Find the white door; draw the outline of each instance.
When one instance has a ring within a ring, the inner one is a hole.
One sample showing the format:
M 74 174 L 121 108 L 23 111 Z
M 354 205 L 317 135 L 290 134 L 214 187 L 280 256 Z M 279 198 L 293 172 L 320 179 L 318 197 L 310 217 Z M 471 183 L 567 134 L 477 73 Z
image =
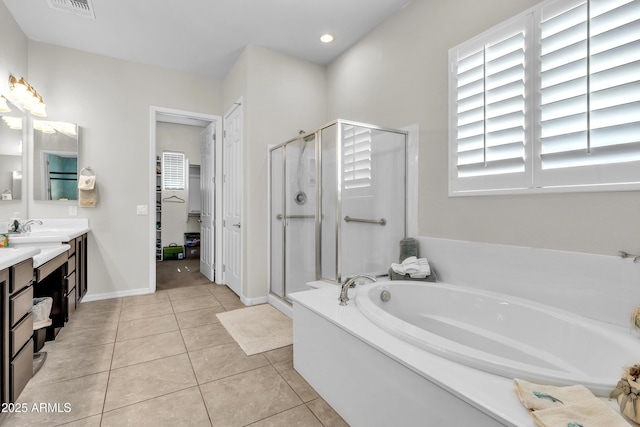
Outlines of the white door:
M 237 103 L 232 111 L 225 116 L 223 124 L 224 131 L 223 164 L 223 247 L 224 280 L 227 286 L 237 294 L 241 296 L 242 270 L 242 226 L 241 222 L 242 206 L 242 104 Z
M 215 123 L 211 123 L 200 135 L 201 162 L 200 171 L 201 217 L 200 215 L 200 272 L 211 281 L 214 281 L 215 259 L 215 151 Z

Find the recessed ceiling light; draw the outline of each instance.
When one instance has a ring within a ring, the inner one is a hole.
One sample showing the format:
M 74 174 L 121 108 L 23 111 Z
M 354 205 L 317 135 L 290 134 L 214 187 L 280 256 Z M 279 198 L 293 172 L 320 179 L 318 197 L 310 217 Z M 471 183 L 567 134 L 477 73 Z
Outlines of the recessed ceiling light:
M 334 36 L 330 34 L 325 34 L 321 36 L 320 39 L 323 43 L 329 43 L 333 41 L 334 41 Z

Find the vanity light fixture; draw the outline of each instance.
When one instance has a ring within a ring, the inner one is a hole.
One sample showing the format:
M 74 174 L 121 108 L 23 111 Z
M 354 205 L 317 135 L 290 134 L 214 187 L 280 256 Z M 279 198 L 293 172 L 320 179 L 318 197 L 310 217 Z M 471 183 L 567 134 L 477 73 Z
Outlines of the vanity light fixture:
M 334 36 L 330 34 L 326 33 L 328 34 L 324 34 L 320 37 L 320 41 L 324 43 L 330 43 L 334 41 Z
M 13 130 L 21 130 L 22 128 L 22 119 L 18 117 L 3 116 L 2 118 L 9 128 Z
M 7 102 L 7 100 L 2 96 L 0 96 L 0 112 L 10 112 L 11 110 L 8 105 Z
M 41 117 L 46 117 L 45 105 L 43 99 L 31 85 L 22 77 L 19 80 L 12 75 L 9 78 L 9 86 L 12 98 L 17 102 L 25 109 L 31 112 L 33 115 Z

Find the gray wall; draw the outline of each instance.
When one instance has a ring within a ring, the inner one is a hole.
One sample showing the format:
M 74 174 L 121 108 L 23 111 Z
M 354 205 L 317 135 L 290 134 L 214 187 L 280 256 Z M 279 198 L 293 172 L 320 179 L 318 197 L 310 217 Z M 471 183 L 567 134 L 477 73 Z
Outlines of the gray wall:
M 434 237 L 614 255 L 620 250 L 640 252 L 640 192 L 621 192 L 467 197 L 448 198 L 448 138 L 447 133 L 448 49 L 537 4 L 539 0 L 447 0 L 438 1 L 414 0 L 408 6 L 386 21 L 328 67 L 329 116 L 374 123 L 391 127 L 400 127 L 417 123 L 420 129 L 419 194 L 419 212 L 420 235 Z

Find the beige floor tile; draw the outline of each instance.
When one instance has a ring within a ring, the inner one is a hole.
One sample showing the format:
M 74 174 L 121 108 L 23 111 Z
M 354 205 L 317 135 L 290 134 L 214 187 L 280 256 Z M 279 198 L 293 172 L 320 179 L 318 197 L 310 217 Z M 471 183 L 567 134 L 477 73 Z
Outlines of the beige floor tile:
M 105 372 L 61 382 L 43 385 L 28 385 L 19 397 L 18 402 L 25 403 L 30 410 L 25 413 L 14 413 L 3 423 L 3 427 L 49 426 L 62 424 L 100 414 L 102 409 L 109 374 Z M 37 408 L 42 403 L 51 404 L 50 410 L 41 412 L 32 410 L 35 403 Z M 58 407 L 55 411 L 51 409 Z
M 283 412 L 252 424 L 251 427 L 280 427 L 284 426 L 291 427 L 323 427 L 322 423 L 314 415 L 305 405 L 301 405 Z
M 178 324 L 181 329 L 194 327 L 214 323 L 219 323 L 219 321 L 215 314 L 225 311 L 223 307 L 220 305 L 214 307 L 175 313 Z
M 197 385 L 189 359 L 185 353 L 177 356 L 168 357 L 118 369 L 113 369 L 110 374 L 105 403 L 104 412 L 109 411 L 192 387 Z
M 108 372 L 111 366 L 111 362 L 113 354 L 114 343 L 85 348 L 81 351 L 71 350 L 65 350 L 60 347 L 60 351 L 47 352 L 47 357 L 39 372 L 30 380 L 29 385 L 46 384 L 76 378 L 101 372 Z M 47 344 L 46 344 L 42 351 L 47 351 Z
M 112 364 L 112 369 L 114 369 L 139 363 L 175 355 L 187 352 L 179 330 L 171 332 L 133 339 L 124 341 L 116 342 L 114 352 Z
M 222 309 L 221 305 L 216 298 L 211 295 L 204 295 L 194 298 L 189 298 L 171 301 L 172 306 L 175 313 L 185 312 L 193 310 L 208 308 L 218 308 Z
M 321 398 L 319 398 L 307 403 L 308 407 L 321 422 L 324 426 L 331 427 L 348 427 L 348 425 L 333 408 Z
M 75 329 L 81 329 L 92 328 L 105 330 L 117 330 L 120 317 L 120 308 L 114 310 L 94 312 L 86 311 L 76 311 L 71 317 L 69 322 L 63 327 L 68 330 Z
M 235 295 L 235 294 L 228 286 L 224 285 L 221 285 L 215 284 L 211 286 L 208 289 L 212 294 L 217 295 Z
M 65 424 L 61 426 L 68 427 L 100 427 L 101 420 L 103 415 L 96 415 L 89 417 L 85 418 Z
M 167 291 L 171 301 L 177 301 L 181 299 L 185 299 L 196 298 L 204 296 L 208 293 L 210 293 L 208 289 L 213 285 L 198 285 L 200 286 L 181 287 L 183 288 L 170 289 Z
M 204 325 L 193 328 L 180 329 L 185 344 L 188 351 L 192 351 L 214 346 L 235 342 L 233 338 L 220 323 L 211 323 L 213 324 Z
M 178 330 L 178 324 L 174 315 L 172 314 L 169 314 L 150 318 L 138 319 L 120 322 L 117 333 L 116 341 L 121 341 L 169 332 Z
M 116 330 L 106 330 L 102 328 L 85 328 L 75 329 L 65 327 L 60 332 L 54 341 L 46 341 L 43 351 L 53 351 L 78 349 L 111 343 L 115 342 Z
M 229 311 L 239 309 L 245 308 L 248 306 L 245 306 L 237 297 L 225 298 L 227 297 L 221 299 L 217 299 L 223 307 L 224 307 L 225 311 Z
M 211 425 L 200 391 L 197 386 L 118 409 L 104 414 L 101 427 L 121 427 L 125 426 L 146 427 L 168 426 L 195 427 L 203 427 Z
M 138 305 L 123 307 L 121 314 L 120 321 L 126 321 L 138 319 L 154 317 L 174 313 L 170 303 L 167 301 L 163 302 L 150 304 Z
M 140 295 L 123 298 L 122 305 L 124 307 L 156 303 L 165 302 L 169 301 L 169 299 L 167 291 L 156 291 L 155 293 L 143 295 Z
M 285 361 L 293 360 L 293 345 L 287 346 L 268 351 L 263 353 L 272 364 Z
M 189 356 L 199 384 L 203 384 L 209 382 L 250 370 L 265 366 L 269 364 L 268 360 L 260 354 L 251 356 L 247 356 L 239 346 L 235 343 L 236 342 L 189 352 Z
M 308 402 L 319 397 L 317 393 L 306 381 L 299 373 L 294 370 L 292 360 L 287 360 L 289 361 L 280 362 L 273 364 L 274 367 L 302 400 Z
M 206 384 L 200 386 L 213 426 L 242 426 L 263 419 L 299 405 L 301 401 L 275 370 L 272 366 L 266 366 Z
M 114 298 L 110 299 L 86 302 L 81 302 L 76 310 L 83 311 L 89 311 L 93 312 L 106 311 L 110 311 L 121 308 L 122 304 L 122 298 Z

